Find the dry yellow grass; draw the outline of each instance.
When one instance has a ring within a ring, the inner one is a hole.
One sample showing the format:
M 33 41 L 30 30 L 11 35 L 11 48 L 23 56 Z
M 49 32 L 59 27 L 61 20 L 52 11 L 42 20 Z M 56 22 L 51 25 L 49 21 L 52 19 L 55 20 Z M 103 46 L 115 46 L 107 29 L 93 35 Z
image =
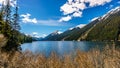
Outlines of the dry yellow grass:
M 16 52 L 14 55 L 9 55 L 5 53 L 0 53 L 0 68 L 120 68 L 120 48 L 110 47 L 106 47 L 102 52 L 96 49 L 92 50 L 88 52 L 81 52 L 79 51 L 77 52 L 75 57 L 71 57 L 70 55 L 66 55 L 63 57 L 59 57 L 54 53 L 53 52 L 49 58 L 47 58 L 43 55 L 34 55 L 30 52 L 29 51 L 21 54 L 21 53 Z

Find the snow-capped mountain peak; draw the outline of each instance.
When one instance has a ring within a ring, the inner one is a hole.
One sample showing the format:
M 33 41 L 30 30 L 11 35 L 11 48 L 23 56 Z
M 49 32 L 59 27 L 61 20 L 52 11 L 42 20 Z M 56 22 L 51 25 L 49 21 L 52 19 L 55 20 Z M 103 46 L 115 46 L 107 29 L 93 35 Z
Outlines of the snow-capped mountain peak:
M 50 34 L 54 35 L 61 34 L 63 32 L 56 30 L 56 31 Z
M 114 14 L 120 11 L 120 6 L 118 7 L 117 7 L 113 9 L 112 9 L 109 11 L 104 15 L 100 17 L 96 17 L 90 20 L 92 21 L 89 22 L 92 22 L 96 20 L 100 21 L 101 20 L 106 19 L 112 14 Z M 81 25 L 77 25 L 76 27 L 69 28 L 69 30 L 72 30 L 76 28 L 82 28 L 87 24 L 79 24 Z
M 58 31 L 58 34 L 60 34 L 64 32 Z
M 117 7 L 113 9 L 112 9 L 106 13 L 106 14 L 101 17 L 101 19 L 106 19 L 112 14 L 114 14 L 120 11 L 120 6 L 118 7 Z
M 82 28 L 87 24 L 79 24 L 81 25 L 77 25 L 76 27 L 69 28 L 69 30 L 72 30 L 76 28 Z

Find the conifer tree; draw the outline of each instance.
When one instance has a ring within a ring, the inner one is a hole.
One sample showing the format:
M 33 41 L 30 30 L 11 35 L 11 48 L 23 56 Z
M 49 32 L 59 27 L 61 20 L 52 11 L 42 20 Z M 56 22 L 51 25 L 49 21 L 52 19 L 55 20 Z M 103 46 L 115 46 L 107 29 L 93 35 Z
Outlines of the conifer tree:
M 7 0 L 6 2 L 6 6 L 5 4 L 2 10 L 4 12 L 3 16 L 4 22 L 5 20 L 4 25 L 3 32 L 2 32 L 5 36 L 5 38 L 6 36 L 8 40 L 6 46 L 2 48 L 5 50 L 8 51 L 16 51 L 18 49 L 19 43 L 18 35 L 20 32 L 19 31 L 20 27 L 18 21 L 19 20 L 18 7 L 17 6 L 15 7 L 11 7 L 10 2 L 10 0 Z M 15 9 L 14 11 L 12 10 Z

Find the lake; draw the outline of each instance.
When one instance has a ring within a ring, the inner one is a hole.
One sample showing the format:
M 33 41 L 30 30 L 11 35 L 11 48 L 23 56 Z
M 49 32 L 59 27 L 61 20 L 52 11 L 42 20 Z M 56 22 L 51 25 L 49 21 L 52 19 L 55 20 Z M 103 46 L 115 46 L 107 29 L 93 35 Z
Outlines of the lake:
M 48 56 L 52 53 L 50 52 L 54 52 L 59 55 L 69 54 L 67 55 L 72 54 L 76 54 L 74 53 L 78 50 L 86 52 L 92 49 L 97 47 L 101 49 L 105 44 L 106 46 L 106 43 L 104 42 L 86 42 L 82 41 L 84 42 L 70 41 L 36 41 L 38 42 L 26 43 L 25 43 L 21 45 L 22 49 L 23 52 L 27 50 L 28 50 L 34 53 L 35 54 L 39 54 L 37 53 L 43 54 L 47 56 Z

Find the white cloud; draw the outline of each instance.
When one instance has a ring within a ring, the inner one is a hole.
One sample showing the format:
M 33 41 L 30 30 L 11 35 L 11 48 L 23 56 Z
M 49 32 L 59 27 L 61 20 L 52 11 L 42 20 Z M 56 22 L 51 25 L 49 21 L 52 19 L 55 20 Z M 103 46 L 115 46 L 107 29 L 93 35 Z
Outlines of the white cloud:
M 34 23 L 34 25 L 38 25 L 49 26 L 67 26 L 71 25 L 63 22 L 59 22 L 58 20 L 54 20 L 50 19 L 52 20 L 37 20 L 37 23 Z M 29 23 L 25 23 L 23 24 L 27 24 Z M 32 24 L 31 22 L 30 24 Z
M 60 7 L 60 11 L 62 11 L 64 15 L 69 15 L 69 18 L 71 18 L 64 21 L 68 21 L 71 20 L 72 17 L 82 17 L 82 12 L 85 8 L 86 9 L 90 7 L 93 7 L 103 5 L 112 1 L 113 0 L 68 0 L 64 5 Z M 62 23 L 62 21 L 63 21 L 65 20 L 61 20 L 67 17 L 63 17 L 60 19 Z M 89 3 L 88 7 L 87 5 L 86 7 L 86 3 Z
M 15 7 L 15 6 L 17 3 L 17 1 L 15 0 L 8 0 L 10 1 L 10 5 L 13 7 Z M 4 4 L 5 6 L 7 4 L 7 0 L 0 0 L 0 5 Z
M 68 21 L 72 19 L 72 17 L 68 15 L 69 16 L 63 17 L 58 21 L 60 22 L 64 22 Z
M 91 7 L 103 5 L 112 1 L 113 0 L 83 0 L 86 2 L 84 3 L 89 3 L 90 8 Z
M 31 23 L 38 25 L 52 26 L 63 26 L 66 25 L 62 22 L 61 24 L 60 20 L 51 20 L 53 19 L 45 20 L 41 20 L 34 18 L 30 18 L 31 16 L 31 14 L 27 13 L 28 14 L 24 14 L 20 15 L 21 19 L 22 22 L 25 23 L 29 23 L 33 24 Z M 68 20 L 66 19 L 71 19 L 70 16 L 67 16 L 67 18 L 60 19 L 63 21 L 63 20 L 66 21 Z
M 0 0 L 0 4 L 1 4 L 6 0 Z
M 79 3 L 81 2 L 76 2 L 72 4 L 73 7 L 79 9 L 80 10 L 84 10 L 86 7 L 85 3 L 81 3 L 83 2 Z
M 62 6 L 61 7 L 61 11 L 65 12 L 64 13 L 64 15 L 66 15 L 74 12 L 78 9 L 72 7 L 70 4 L 67 3 Z
M 30 16 L 32 15 L 28 13 L 26 14 L 19 15 L 22 17 L 22 22 L 25 23 L 37 23 L 38 22 L 36 18 L 31 19 Z
M 73 17 L 82 17 L 82 12 L 75 12 L 74 14 L 73 12 Z
M 38 23 L 36 24 L 40 25 L 51 26 L 63 26 L 64 23 L 61 23 L 57 20 L 38 20 Z
M 99 18 L 100 17 L 96 17 L 92 19 L 89 21 L 91 22 Z
M 78 12 L 79 10 L 83 10 L 87 7 L 86 6 L 84 3 L 80 3 L 76 2 L 75 3 L 71 2 L 73 0 L 70 0 L 62 6 L 60 8 L 62 12 L 63 10 L 64 14 L 65 15 L 70 14 L 74 12 Z
M 81 25 L 77 25 L 76 27 L 82 28 L 87 25 L 85 24 L 79 24 Z
M 17 0 L 10 0 L 10 3 L 12 7 L 15 7 L 16 3 L 17 5 Z

